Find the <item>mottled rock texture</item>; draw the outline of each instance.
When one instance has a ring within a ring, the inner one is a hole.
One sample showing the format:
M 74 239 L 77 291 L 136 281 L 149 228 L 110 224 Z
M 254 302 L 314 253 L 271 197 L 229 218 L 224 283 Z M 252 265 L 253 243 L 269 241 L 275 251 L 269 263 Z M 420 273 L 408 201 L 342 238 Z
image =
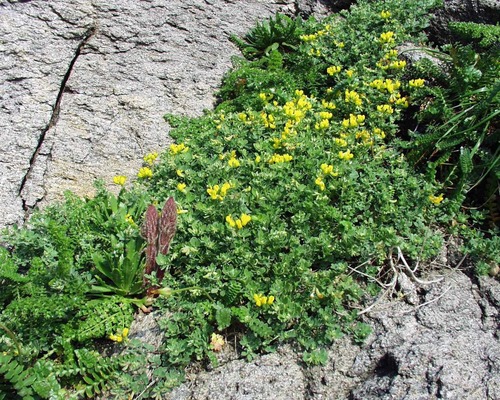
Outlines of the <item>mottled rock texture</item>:
M 65 190 L 71 190 L 82 196 L 93 193 L 93 182 L 97 177 L 109 183 L 115 174 L 135 175 L 145 153 L 162 149 L 169 143 L 168 126 L 162 117 L 166 112 L 194 116 L 213 105 L 213 93 L 231 64 L 230 58 L 239 52 L 229 40 L 231 34 L 243 35 L 258 21 L 280 11 L 296 13 L 294 1 L 254 0 L 167 0 L 128 1 L 124 0 L 60 0 L 0 1 L 0 203 L 2 207 L 0 226 L 20 223 L 33 207 L 61 199 Z
M 330 348 L 328 365 L 321 367 L 305 367 L 300 361 L 300 357 L 286 348 L 274 354 L 263 356 L 248 364 L 240 360 L 233 360 L 212 371 L 196 374 L 165 398 L 173 400 L 235 400 L 288 399 L 413 400 L 451 399 L 490 400 L 500 399 L 500 349 L 499 330 L 500 282 L 487 277 L 475 282 L 460 271 L 446 271 L 443 282 L 410 290 L 418 294 L 418 300 L 380 301 L 364 320 L 373 327 L 373 333 L 362 347 L 355 345 L 347 338 L 342 338 Z
M 0 226 L 22 222 L 33 207 L 60 199 L 64 190 L 71 190 L 80 195 L 92 194 L 94 179 L 100 178 L 109 183 L 115 174 L 135 175 L 145 153 L 162 149 L 169 143 L 168 128 L 162 117 L 166 112 L 194 116 L 213 105 L 213 94 L 237 49 L 229 40 L 230 34 L 243 35 L 256 21 L 280 11 L 300 15 L 320 14 L 349 5 L 350 1 L 310 0 L 72 0 L 34 0 L 30 1 L 0 0 Z M 187 382 L 165 398 L 174 399 L 408 399 L 500 399 L 500 358 L 499 327 L 500 285 L 497 280 L 486 278 L 476 281 L 457 271 L 450 271 L 442 283 L 421 288 L 402 276 L 399 282 L 406 301 L 383 301 L 365 319 L 375 330 L 362 348 L 343 338 L 331 347 L 329 363 L 323 367 L 306 368 L 300 361 L 300 356 L 287 348 L 249 363 L 236 359 L 223 363 L 219 368 L 190 376 Z M 485 22 L 498 20 L 499 1 L 464 1 L 446 0 L 447 17 L 440 14 L 433 25 L 438 32 L 449 19 Z M 133 328 L 134 335 L 156 345 L 161 337 L 153 318 L 144 318 L 148 323 L 138 318 Z

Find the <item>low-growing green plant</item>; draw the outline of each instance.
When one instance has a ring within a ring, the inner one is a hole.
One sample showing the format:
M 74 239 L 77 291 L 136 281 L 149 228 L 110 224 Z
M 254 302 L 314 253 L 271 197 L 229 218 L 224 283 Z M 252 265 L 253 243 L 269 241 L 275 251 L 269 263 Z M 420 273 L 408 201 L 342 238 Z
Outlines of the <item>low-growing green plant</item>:
M 183 380 L 183 368 L 193 361 L 217 363 L 217 353 L 234 341 L 239 354 L 249 359 L 288 341 L 302 352 L 304 361 L 317 366 L 326 362 L 328 345 L 345 333 L 361 344 L 370 333 L 369 326 L 357 320 L 361 299 L 376 292 L 373 281 L 383 279 L 394 247 L 409 259 L 429 259 L 441 249 L 443 239 L 438 226 L 464 224 L 465 216 L 455 213 L 460 202 L 447 196 L 446 189 L 412 167 L 393 140 L 412 106 L 425 109 L 426 75 L 409 77 L 407 64 L 398 54 L 397 45 L 412 38 L 423 42 L 422 30 L 427 24 L 427 11 L 438 4 L 434 0 L 373 2 L 361 0 L 348 12 L 319 21 L 298 21 L 280 15 L 260 24 L 245 38 L 237 41 L 247 59 L 239 59 L 224 79 L 217 108 L 196 119 L 167 116 L 175 141 L 155 164 L 156 155 L 147 155 L 138 176 L 141 181 L 126 191 L 124 177 L 116 177 L 115 183 L 123 186 L 117 197 L 100 187 L 93 199 L 80 199 L 70 194 L 64 203 L 35 214 L 27 227 L 10 230 L 1 240 L 9 245 L 0 249 L 0 272 L 2 311 L 0 315 L 0 397 L 76 398 L 95 397 L 103 391 L 122 398 L 134 395 L 157 397 Z M 164 340 L 159 350 L 127 338 L 135 307 L 151 305 L 153 298 Z M 472 255 L 491 250 L 498 242 L 469 232 Z M 127 344 L 120 355 L 102 357 L 105 338 Z M 148 363 L 154 366 L 154 386 L 143 367 Z M 484 96 L 473 91 L 468 96 Z
M 418 75 L 429 82 L 416 89 L 415 96 L 424 100 L 424 104 L 418 115 L 419 127 L 410 135 L 411 139 L 405 147 L 409 148 L 408 158 L 417 165 L 427 168 L 429 179 L 435 179 L 443 184 L 450 196 L 476 206 L 485 205 L 496 200 L 499 195 L 498 186 L 498 178 L 500 174 L 500 131 L 498 127 L 500 112 L 500 68 L 498 47 L 477 54 L 470 45 L 457 44 L 452 46 L 447 46 L 444 53 L 432 52 L 444 62 L 444 67 L 438 68 L 429 65 L 429 61 L 423 61 L 415 66 Z
M 262 74 L 270 53 L 252 61 L 236 64 L 241 68 L 229 74 L 221 91 L 224 97 L 216 110 L 196 119 L 166 118 L 175 128 L 170 135 L 176 140 L 155 168 L 149 187 L 151 195 L 161 201 L 175 190 L 179 213 L 177 240 L 170 253 L 169 272 L 163 281 L 171 289 L 196 286 L 207 290 L 213 301 L 195 291 L 161 300 L 161 305 L 169 310 L 168 320 L 159 321 L 166 334 L 165 361 L 167 366 L 183 365 L 193 359 L 213 358 L 207 344 L 214 333 L 238 336 L 242 354 L 250 358 L 261 350 L 270 351 L 280 342 L 292 340 L 305 350 L 306 359 L 316 363 L 321 350 L 344 332 L 352 332 L 359 342 L 367 336 L 367 328 L 356 323 L 356 310 L 352 307 L 364 295 L 363 282 L 351 269 L 362 262 L 366 274 L 375 276 L 382 271 L 391 248 L 398 246 L 411 258 L 429 258 L 439 250 L 443 241 L 432 225 L 448 219 L 446 203 L 436 186 L 414 173 L 404 158 L 390 143 L 415 89 L 405 77 L 406 63 L 398 57 L 397 44 L 409 38 L 407 27 L 423 26 L 424 22 L 405 24 L 403 14 L 424 17 L 413 3 L 403 10 L 389 4 L 361 3 L 341 20 L 306 21 L 300 44 L 294 52 L 281 51 L 281 70 L 270 71 L 271 79 L 255 79 Z M 354 31 L 351 27 L 358 21 L 370 21 L 369 28 Z M 306 68 L 311 71 L 305 88 L 297 87 Z M 240 93 L 231 91 L 241 78 L 246 79 Z M 286 81 L 294 83 L 289 88 L 278 83 Z
M 151 237 L 142 237 L 140 223 L 149 200 L 143 191 L 123 189 L 116 196 L 107 191 L 99 184 L 96 196 L 91 199 L 81 199 L 69 194 L 65 203 L 53 206 L 40 213 L 35 213 L 26 228 L 14 228 L 4 233 L 4 239 L 11 249 L 0 248 L 0 278 L 2 285 L 1 297 L 3 308 L 0 318 L 0 349 L 4 355 L 0 377 L 0 388 L 12 398 L 16 395 L 25 398 L 33 396 L 62 398 L 67 389 L 92 397 L 114 381 L 122 367 L 131 357 L 120 356 L 104 358 L 99 354 L 96 339 L 107 338 L 119 342 L 126 339 L 136 306 L 149 305 L 152 299 L 146 296 L 150 285 L 146 275 L 154 272 L 159 268 L 149 259 L 149 270 L 146 270 L 146 259 L 156 256 L 143 251 Z M 175 228 L 175 218 L 168 221 L 169 238 L 160 240 L 162 254 L 166 253 Z M 171 200 L 167 203 L 170 214 L 176 216 L 175 203 Z M 150 218 L 158 211 L 151 205 L 148 210 Z
M 467 43 L 472 42 L 481 47 L 487 49 L 493 46 L 500 46 L 500 24 L 495 25 L 470 22 L 450 22 L 449 27 L 452 33 Z
M 245 57 L 249 59 L 253 59 L 258 58 L 264 54 L 268 54 L 271 51 L 280 48 L 285 51 L 295 50 L 296 47 L 300 42 L 299 36 L 303 33 L 302 26 L 302 20 L 298 17 L 293 19 L 283 14 L 278 13 L 264 22 L 257 22 L 256 26 L 241 39 L 233 34 L 230 39 L 238 46 Z

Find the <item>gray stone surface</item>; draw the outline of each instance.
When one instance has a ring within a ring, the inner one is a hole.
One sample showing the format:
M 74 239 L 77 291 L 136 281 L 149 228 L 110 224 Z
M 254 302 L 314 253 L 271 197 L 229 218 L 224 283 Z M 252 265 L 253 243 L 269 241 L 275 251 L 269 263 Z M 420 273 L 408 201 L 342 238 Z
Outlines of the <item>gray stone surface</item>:
M 500 282 L 491 278 L 482 278 L 476 285 L 461 271 L 449 271 L 442 282 L 425 287 L 414 287 L 412 291 L 419 294 L 419 300 L 383 300 L 364 320 L 373 327 L 373 332 L 362 347 L 353 344 L 346 338 L 342 338 L 330 348 L 328 365 L 320 367 L 306 367 L 299 361 L 300 357 L 287 348 L 275 354 L 262 356 L 250 363 L 239 360 L 233 360 L 211 371 L 190 376 L 187 382 L 165 397 L 166 399 L 193 400 L 209 399 L 232 400 L 283 399 L 341 399 L 360 400 L 391 399 L 406 400 L 461 399 L 493 400 L 500 398 L 500 351 L 499 328 Z
M 165 113 L 196 115 L 213 105 L 213 94 L 237 49 L 228 39 L 230 34 L 243 34 L 258 20 L 284 9 L 289 13 L 323 13 L 336 2 L 324 0 L 151 0 L 136 1 L 116 0 L 34 0 L 30 1 L 0 0 L 0 227 L 22 222 L 32 208 L 60 199 L 64 190 L 72 190 L 81 195 L 92 194 L 92 180 L 102 177 L 108 184 L 115 174 L 135 175 L 145 153 L 162 149 L 169 143 L 168 126 L 162 118 Z M 306 368 L 300 361 L 300 355 L 285 347 L 275 354 L 261 356 L 250 363 L 230 357 L 219 368 L 190 375 L 186 383 L 165 397 L 171 399 L 438 399 L 500 399 L 500 358 L 499 327 L 500 283 L 491 277 L 473 281 L 460 271 L 450 271 L 443 283 L 417 288 L 409 278 L 401 276 L 397 283 L 405 301 L 383 301 L 364 318 L 375 330 L 362 348 L 343 337 L 329 349 L 330 358 L 327 366 Z M 157 347 L 162 339 L 153 313 L 135 321 L 131 334 Z M 456 19 L 463 19 L 461 10 L 497 17 L 499 2 L 483 0 L 478 2 L 446 1 L 447 8 L 457 4 Z
M 80 195 L 93 194 L 93 182 L 97 177 L 109 183 L 114 175 L 121 174 L 134 177 L 145 153 L 162 149 L 169 143 L 168 128 L 162 117 L 166 112 L 194 116 L 213 105 L 213 94 L 223 75 L 230 66 L 230 58 L 239 52 L 229 40 L 231 34 L 243 35 L 259 20 L 280 11 L 295 12 L 294 1 L 262 0 L 167 0 L 130 1 L 122 0 L 55 0 L 11 1 L 0 0 L 0 205 L 0 226 L 20 223 L 33 207 L 62 199 L 64 190 L 71 190 Z
M 500 0 L 443 0 L 444 7 L 437 10 L 435 14 L 435 18 L 431 21 L 431 28 L 432 38 L 434 42 L 439 43 L 447 42 L 451 39 L 450 32 L 448 28 L 448 23 L 457 21 L 482 23 L 491 24 L 496 24 L 500 19 Z

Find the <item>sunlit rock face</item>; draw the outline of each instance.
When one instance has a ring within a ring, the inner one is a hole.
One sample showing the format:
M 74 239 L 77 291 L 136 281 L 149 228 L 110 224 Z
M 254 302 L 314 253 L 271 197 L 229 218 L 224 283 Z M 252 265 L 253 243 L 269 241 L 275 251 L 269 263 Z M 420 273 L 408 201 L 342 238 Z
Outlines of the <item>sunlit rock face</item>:
M 97 0 L 0 1 L 0 205 L 0 227 L 22 222 L 34 207 L 62 199 L 64 190 L 70 190 L 80 195 L 92 195 L 94 179 L 102 179 L 108 184 L 115 174 L 132 176 L 136 174 L 144 154 L 164 148 L 169 142 L 169 127 L 163 119 L 163 114 L 170 113 L 194 116 L 213 106 L 215 91 L 223 75 L 231 65 L 231 57 L 239 52 L 229 38 L 231 34 L 244 35 L 255 23 L 280 11 L 295 15 L 296 9 L 293 1 L 253 0 L 240 1 L 220 0 L 153 0 L 149 1 Z

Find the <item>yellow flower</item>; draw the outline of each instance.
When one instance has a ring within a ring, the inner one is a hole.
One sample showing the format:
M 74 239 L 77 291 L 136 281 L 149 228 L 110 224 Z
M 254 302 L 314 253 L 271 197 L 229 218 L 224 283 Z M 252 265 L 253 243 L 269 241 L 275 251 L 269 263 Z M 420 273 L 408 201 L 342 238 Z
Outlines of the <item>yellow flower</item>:
M 120 175 L 119 176 L 115 176 L 113 179 L 114 184 L 121 185 L 119 186 L 124 186 L 126 182 L 127 178 L 126 176 Z
M 315 124 L 315 129 L 318 130 L 323 130 L 328 128 L 330 124 L 328 119 L 322 119 L 320 122 Z
M 281 163 L 290 162 L 293 158 L 291 155 L 287 154 L 280 155 L 278 154 L 273 154 L 273 156 L 271 158 L 268 162 L 271 164 L 277 163 Z
M 385 11 L 385 10 L 381 12 L 380 15 L 383 19 L 387 19 L 386 20 L 390 18 L 392 14 L 391 13 L 390 11 Z
M 110 340 L 117 342 L 122 342 L 123 338 L 121 335 L 110 334 L 109 337 Z
M 250 215 L 244 214 L 242 214 L 241 217 L 240 216 L 242 226 L 246 226 L 251 220 L 252 219 Z
M 186 191 L 185 188 L 186 190 L 186 184 L 184 183 L 178 183 L 177 186 L 177 190 L 178 190 L 183 193 L 187 192 Z
M 152 177 L 153 175 L 151 168 L 147 167 L 141 167 L 138 173 L 138 178 L 143 179 L 148 179 Z
M 349 148 L 348 150 L 344 152 L 340 151 L 338 153 L 339 158 L 347 161 L 353 158 L 355 156 L 350 152 Z
M 325 190 L 326 186 L 321 177 L 322 176 L 318 176 L 315 181 L 315 183 L 318 187 L 319 185 L 320 190 L 323 191 Z
M 187 152 L 189 148 L 185 146 L 186 145 L 182 143 L 180 144 L 171 144 L 170 147 L 170 153 L 173 155 L 175 155 L 182 152 Z
M 336 144 L 340 146 L 341 147 L 346 147 L 348 144 L 346 140 L 342 138 L 335 138 L 334 140 Z
M 384 105 L 378 105 L 376 110 L 382 113 L 391 114 L 395 111 L 393 109 L 390 105 L 386 104 L 382 104 Z
M 231 215 L 227 215 L 226 217 L 226 221 L 231 227 L 235 227 L 236 225 L 235 221 L 234 220 Z
M 132 216 L 130 214 L 126 214 L 125 219 L 130 225 L 135 225 L 135 223 Z
M 351 102 L 355 104 L 357 106 L 361 106 L 362 104 L 362 100 L 359 94 L 355 91 L 349 91 L 347 88 L 345 91 L 345 102 L 347 103 Z
M 147 165 L 152 166 L 154 162 L 157 158 L 158 157 L 158 153 L 156 152 L 151 152 L 153 153 L 146 154 L 143 159 Z
M 327 68 L 327 74 L 331 76 L 332 76 L 340 72 L 342 68 L 341 66 L 331 66 Z
M 399 60 L 390 63 L 389 67 L 395 69 L 404 69 L 406 66 L 407 62 L 403 60 Z
M 442 193 L 437 196 L 431 195 L 430 194 L 429 199 L 433 204 L 438 205 L 442 202 L 444 198 Z
M 255 158 L 255 163 L 260 163 L 261 159 L 260 155 L 257 155 Z
M 390 31 L 386 32 L 385 32 L 380 35 L 379 42 L 382 44 L 387 44 L 394 43 L 395 39 L 394 38 L 394 32 Z
M 223 199 L 226 195 L 228 190 L 232 187 L 230 183 L 229 182 L 225 182 L 222 186 L 220 190 L 220 194 L 222 197 Z
M 350 69 L 351 70 L 346 70 L 345 72 L 348 77 L 351 78 L 353 76 L 354 72 L 354 71 Z
M 228 165 L 233 168 L 236 168 L 240 166 L 240 162 L 239 161 L 236 157 L 236 152 L 232 150 L 230 158 L 228 161 Z
M 320 167 L 324 175 L 333 175 L 333 165 L 328 165 L 330 164 L 323 163 Z
M 122 332 L 122 336 L 123 338 L 127 338 L 129 333 L 129 328 L 124 328 Z
M 363 123 L 365 120 L 365 116 L 361 114 L 362 115 L 358 115 L 350 114 L 349 119 L 344 119 L 342 122 L 342 126 L 345 128 L 353 127 L 357 127 L 358 125 Z
M 222 200 L 221 196 L 218 195 L 219 189 L 219 185 L 215 185 L 213 186 L 214 187 L 210 186 L 207 188 L 207 192 L 213 200 Z
M 330 109 L 332 110 L 336 108 L 336 105 L 332 102 L 328 102 L 324 100 L 322 100 L 322 106 L 325 108 Z
M 180 169 L 177 169 L 176 172 L 177 176 L 182 177 L 184 177 L 184 171 Z
M 274 296 L 270 296 L 268 297 L 261 294 L 255 294 L 254 293 L 253 298 L 257 307 L 260 307 L 267 304 L 268 305 L 270 305 L 274 303 L 275 298 Z
M 302 41 L 307 42 L 311 42 L 317 39 L 317 35 L 315 34 L 310 34 L 308 35 L 301 35 L 300 38 Z
M 422 87 L 426 84 L 425 83 L 424 79 L 413 79 L 409 81 L 409 85 L 410 87 L 414 87 L 419 88 L 417 87 Z
M 322 119 L 331 119 L 333 115 L 332 113 L 323 111 L 324 112 L 320 112 L 319 115 Z
M 226 216 L 226 221 L 232 228 L 236 227 L 237 229 L 241 229 L 245 226 L 252 220 L 251 216 L 243 213 L 238 219 L 234 220 L 231 215 Z
M 183 214 L 188 213 L 188 210 L 182 209 L 181 208 L 177 208 L 177 215 L 179 215 Z

